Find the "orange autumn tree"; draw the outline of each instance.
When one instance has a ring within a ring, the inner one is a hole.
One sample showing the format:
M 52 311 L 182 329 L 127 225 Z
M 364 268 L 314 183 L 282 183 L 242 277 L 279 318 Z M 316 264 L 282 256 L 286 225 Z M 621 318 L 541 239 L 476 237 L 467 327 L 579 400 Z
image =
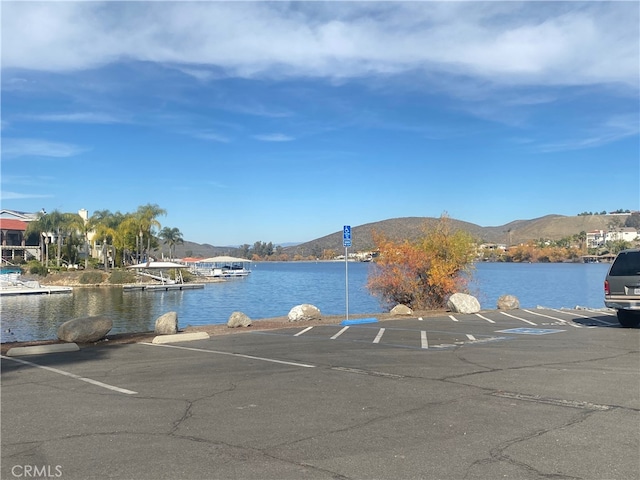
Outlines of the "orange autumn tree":
M 470 234 L 461 230 L 453 230 L 447 216 L 443 215 L 434 227 L 429 230 L 425 225 L 425 236 L 416 242 L 402 241 L 398 242 L 390 240 L 381 235 L 374 234 L 374 240 L 380 253 L 376 260 L 375 267 L 368 278 L 367 287 L 372 294 L 381 298 L 382 302 L 388 307 L 398 304 L 406 305 L 415 310 L 436 309 L 445 307 L 449 296 L 457 292 L 466 292 L 468 279 L 475 253 L 475 243 Z

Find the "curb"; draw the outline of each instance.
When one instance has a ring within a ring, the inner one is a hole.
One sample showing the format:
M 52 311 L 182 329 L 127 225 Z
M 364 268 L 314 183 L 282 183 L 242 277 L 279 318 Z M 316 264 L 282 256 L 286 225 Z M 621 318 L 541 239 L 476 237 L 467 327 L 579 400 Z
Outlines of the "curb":
M 153 344 L 163 344 L 168 343 L 189 341 L 198 340 L 209 339 L 210 337 L 208 333 L 204 332 L 195 332 L 191 333 L 187 333 L 175 334 L 156 336 L 152 341 Z
M 349 325 L 355 325 L 373 323 L 377 323 L 379 319 L 375 318 L 361 318 L 363 319 L 346 320 L 342 321 L 340 325 L 346 326 Z
M 52 353 L 58 353 L 78 351 L 81 350 L 76 343 L 63 343 L 61 344 L 41 345 L 35 346 L 15 347 L 8 350 L 5 356 L 11 357 L 33 355 Z

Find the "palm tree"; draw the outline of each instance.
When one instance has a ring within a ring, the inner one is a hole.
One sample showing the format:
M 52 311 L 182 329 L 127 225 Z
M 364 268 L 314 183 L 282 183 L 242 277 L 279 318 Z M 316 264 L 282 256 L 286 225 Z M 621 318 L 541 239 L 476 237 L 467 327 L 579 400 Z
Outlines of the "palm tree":
M 117 236 L 119 243 L 119 247 L 122 248 L 126 263 L 132 262 L 134 263 L 138 263 L 140 254 L 141 228 L 140 222 L 137 216 L 133 214 L 126 214 L 117 227 Z
M 90 217 L 86 219 L 79 214 L 67 214 L 67 225 L 69 229 L 69 236 L 73 237 L 74 233 L 79 233 L 82 237 L 85 256 L 84 266 L 86 270 L 89 264 L 91 241 L 92 234 L 94 234 L 96 226 L 102 223 L 112 224 L 112 214 L 107 210 L 103 210 L 101 211 L 97 211 Z
M 120 220 L 121 214 L 118 213 L 114 214 L 107 210 L 99 210 L 94 212 L 88 222 L 94 234 L 93 240 L 100 239 L 102 246 L 101 252 L 105 270 L 108 270 L 108 261 L 107 254 L 109 249 L 108 246 L 110 239 L 112 244 L 118 236 L 117 230 Z
M 39 235 L 41 256 L 40 261 L 45 263 L 45 266 L 48 267 L 49 261 L 49 245 L 51 236 L 55 226 L 53 221 L 53 217 L 49 215 L 43 210 L 38 215 L 38 219 L 29 223 L 25 232 L 25 236 L 35 232 Z
M 586 250 L 586 242 L 587 236 L 586 231 L 581 231 L 577 236 L 578 239 L 580 243 L 580 249 L 582 250 Z
M 60 240 L 59 239 L 60 250 L 62 250 L 62 243 L 65 243 L 66 238 L 67 252 L 67 259 L 69 263 L 76 263 L 77 257 L 77 244 L 78 246 L 77 235 L 80 233 L 84 233 L 85 227 L 84 219 L 78 214 L 70 213 L 62 213 L 62 221 L 58 229 Z
M 109 263 L 108 260 L 108 247 L 109 239 L 113 240 L 116 236 L 116 231 L 105 224 L 97 224 L 94 231 L 95 233 L 94 239 L 98 238 L 101 239 L 101 243 L 102 247 L 101 251 L 102 253 L 102 259 L 105 271 L 107 271 Z
M 81 234 L 83 239 L 85 255 L 85 259 L 84 266 L 85 270 L 88 269 L 89 264 L 90 250 L 90 235 L 94 229 L 94 225 L 93 216 L 86 219 L 86 220 L 78 214 L 79 220 L 77 223 L 77 229 Z
M 175 244 L 184 244 L 183 235 L 178 228 L 173 228 L 165 227 L 160 231 L 159 236 L 163 241 L 163 243 L 169 245 L 169 255 L 171 259 L 173 259 L 175 250 Z
M 161 225 L 159 221 L 155 218 L 161 215 L 166 215 L 167 212 L 156 204 L 149 204 L 142 206 L 140 206 L 135 214 L 139 222 L 140 249 L 144 248 L 142 241 L 145 235 L 147 239 L 147 246 L 146 251 L 148 257 L 151 247 L 151 242 L 154 227 L 160 229 Z
M 49 244 L 54 236 L 56 240 L 56 266 L 60 268 L 62 257 L 62 246 L 65 238 L 71 236 L 75 232 L 81 229 L 81 217 L 77 214 L 67 213 L 63 213 L 58 210 L 48 213 L 43 211 L 38 214 L 38 219 L 29 223 L 27 228 L 26 235 L 37 232 L 40 238 L 41 250 L 44 254 L 45 265 L 48 267 L 49 263 Z M 44 242 L 44 250 L 42 247 Z
M 57 245 L 56 254 L 56 266 L 59 267 L 60 263 L 62 240 L 61 230 L 65 221 L 63 213 L 56 209 L 50 213 L 45 215 L 46 224 L 49 228 L 45 242 L 47 242 L 51 236 L 55 236 Z M 48 247 L 47 249 L 47 261 L 48 259 Z

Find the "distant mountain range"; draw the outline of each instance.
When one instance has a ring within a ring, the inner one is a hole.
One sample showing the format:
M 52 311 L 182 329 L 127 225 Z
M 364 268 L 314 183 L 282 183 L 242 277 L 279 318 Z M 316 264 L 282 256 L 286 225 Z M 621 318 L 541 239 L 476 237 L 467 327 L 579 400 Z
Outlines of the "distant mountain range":
M 598 230 L 607 230 L 611 228 L 624 226 L 630 214 L 565 216 L 553 214 L 529 220 L 516 220 L 501 226 L 485 227 L 455 219 L 450 219 L 452 228 L 465 230 L 483 243 L 517 244 L 542 238 L 556 240 L 583 232 Z M 393 240 L 414 240 L 424 235 L 426 230 L 439 221 L 439 218 L 425 217 L 400 217 L 352 227 L 352 244 L 351 251 L 366 251 L 374 248 L 373 233 L 378 232 Z M 293 254 L 320 256 L 323 250 L 332 250 L 339 252 L 344 249 L 342 242 L 343 231 L 340 230 L 317 239 L 294 245 L 282 245 L 285 253 Z M 176 245 L 176 256 L 209 257 L 219 255 L 237 255 L 237 249 L 233 247 L 218 247 L 208 244 L 201 244 L 185 241 L 183 245 Z M 250 246 L 255 242 L 249 241 Z

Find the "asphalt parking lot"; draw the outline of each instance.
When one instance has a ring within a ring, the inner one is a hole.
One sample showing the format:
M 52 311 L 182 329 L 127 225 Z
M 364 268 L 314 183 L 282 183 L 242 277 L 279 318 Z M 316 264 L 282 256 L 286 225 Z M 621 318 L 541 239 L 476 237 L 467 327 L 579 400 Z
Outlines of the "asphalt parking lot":
M 116 345 L 84 348 L 78 352 L 2 358 L 1 478 L 124 479 L 291 479 L 318 478 L 347 479 L 640 479 L 640 329 L 621 329 L 614 316 L 601 311 L 536 309 L 396 320 L 358 325 L 325 325 L 310 327 L 297 323 L 278 330 L 249 332 L 181 343 Z

